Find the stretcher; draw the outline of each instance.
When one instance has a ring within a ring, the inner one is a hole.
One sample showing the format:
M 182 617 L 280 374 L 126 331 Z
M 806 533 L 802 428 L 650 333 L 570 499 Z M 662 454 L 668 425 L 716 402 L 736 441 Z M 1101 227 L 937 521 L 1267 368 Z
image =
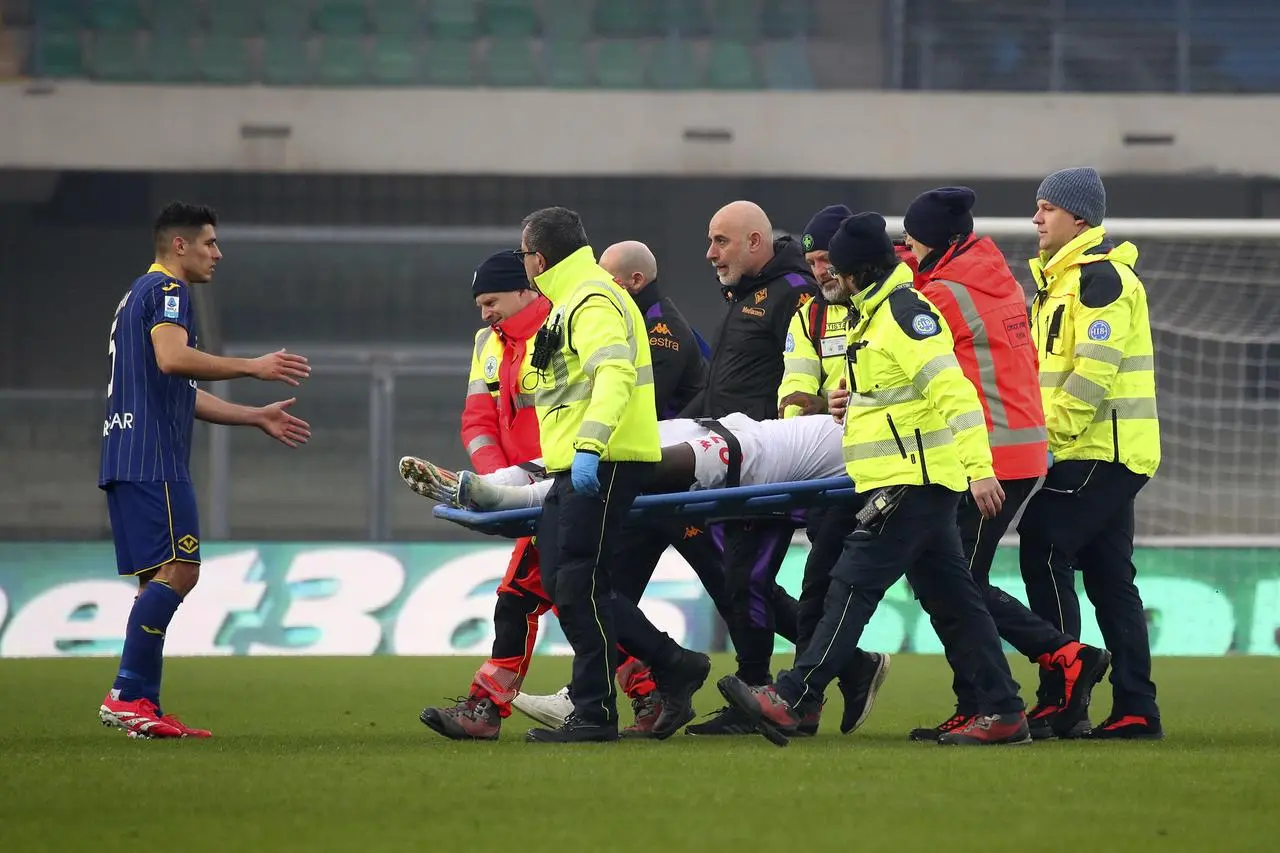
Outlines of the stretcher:
M 815 480 L 643 495 L 636 499 L 630 511 L 631 520 L 685 519 L 718 520 L 785 516 L 810 507 L 852 502 L 856 494 L 852 481 L 846 476 Z M 517 538 L 534 535 L 542 511 L 541 507 L 492 511 L 475 511 L 438 504 L 433 511 L 433 515 L 477 532 L 507 538 Z

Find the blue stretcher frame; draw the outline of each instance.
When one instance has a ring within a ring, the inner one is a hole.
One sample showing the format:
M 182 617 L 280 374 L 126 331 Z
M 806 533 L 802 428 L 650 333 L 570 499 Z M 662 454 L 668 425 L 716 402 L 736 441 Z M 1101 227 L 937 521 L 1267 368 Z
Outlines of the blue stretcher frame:
M 814 506 L 852 502 L 857 492 L 850 478 L 842 476 L 817 480 L 642 495 L 636 499 L 629 513 L 631 520 L 647 520 L 659 518 L 738 519 L 775 516 Z M 517 538 L 534 535 L 542 512 L 542 507 L 481 512 L 440 505 L 433 509 L 433 517 L 450 521 L 473 531 L 506 538 Z

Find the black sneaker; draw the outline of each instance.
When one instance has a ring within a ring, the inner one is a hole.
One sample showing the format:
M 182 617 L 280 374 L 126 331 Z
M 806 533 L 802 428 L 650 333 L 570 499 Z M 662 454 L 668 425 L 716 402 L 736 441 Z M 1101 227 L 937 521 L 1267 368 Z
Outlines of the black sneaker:
M 674 665 L 664 668 L 661 674 L 654 672 L 656 683 L 662 697 L 662 709 L 652 728 L 652 737 L 661 740 L 668 738 L 693 719 L 696 713 L 691 699 L 703 685 L 710 672 L 711 662 L 707 655 L 683 649 L 681 655 Z
M 616 724 L 594 724 L 583 721 L 572 712 L 566 719 L 564 725 L 556 729 L 535 728 L 528 731 L 526 737 L 527 742 L 558 743 L 609 742 L 620 740 L 620 735 Z
M 742 712 L 732 706 L 726 705 L 710 715 L 708 721 L 688 726 L 685 730 L 687 734 L 699 736 L 737 735 L 751 735 L 756 733 L 757 729 L 756 723 L 749 718 Z
M 1159 716 L 1131 715 L 1121 715 L 1114 714 L 1084 736 L 1089 739 L 1100 740 L 1128 739 L 1133 740 L 1161 740 L 1164 736 Z
M 936 743 L 942 735 L 964 728 L 976 714 L 958 712 L 936 726 L 915 728 L 910 732 L 909 739 L 914 742 L 931 742 Z
M 887 677 L 890 664 L 890 655 L 883 653 L 863 652 L 856 679 L 840 679 L 839 686 L 844 698 L 844 710 L 841 721 L 840 730 L 842 734 L 852 733 L 864 723 L 873 708 L 876 696 Z
M 1080 728 L 1080 723 L 1086 720 L 1092 692 L 1095 685 L 1100 683 L 1110 663 L 1112 656 L 1107 650 L 1071 641 L 1059 649 L 1038 659 L 1043 668 L 1059 670 L 1062 676 L 1065 700 L 1048 720 L 1054 736 L 1069 737 Z

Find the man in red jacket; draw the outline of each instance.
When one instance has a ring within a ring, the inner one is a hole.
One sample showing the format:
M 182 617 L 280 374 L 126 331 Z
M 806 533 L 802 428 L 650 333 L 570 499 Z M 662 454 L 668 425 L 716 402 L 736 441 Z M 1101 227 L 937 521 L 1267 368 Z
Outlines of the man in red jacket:
M 471 288 L 486 327 L 477 332 L 460 435 L 476 472 L 483 474 L 511 466 L 523 466 L 542 456 L 533 394 L 521 391 L 537 383 L 522 382 L 533 370 L 529 362 L 535 335 L 549 314 L 552 302 L 530 287 L 521 258 L 509 251 L 489 256 L 476 271 Z M 477 670 L 468 695 L 450 708 L 424 708 L 419 719 L 433 730 L 454 740 L 496 739 L 530 665 L 541 616 L 553 608 L 542 583 L 539 555 L 533 536 L 519 539 L 497 594 L 494 616 L 495 635 L 490 658 Z M 624 654 L 617 672 L 619 684 L 634 701 L 653 695 L 656 686 L 646 665 Z
M 1033 737 L 1037 736 L 1037 713 L 1041 719 L 1039 737 L 1077 735 L 1088 728 L 1086 717 L 1091 689 L 1104 675 L 1111 655 L 1104 650 L 1084 645 L 1058 630 L 1010 595 L 989 584 L 989 573 L 1000 540 L 1048 465 L 1047 435 L 1040 393 L 1037 352 L 1030 340 L 1026 296 L 991 238 L 974 236 L 971 210 L 976 196 L 968 187 L 948 187 L 930 190 L 914 199 L 904 218 L 905 242 L 919 262 L 914 285 L 940 310 L 953 335 L 955 355 L 964 373 L 977 390 L 986 420 L 995 473 L 1006 495 L 1002 510 L 994 519 L 984 519 L 970 497 L 961 500 L 958 518 L 965 553 L 1000 635 L 1025 656 L 1063 679 L 1068 707 L 1037 708 L 1027 714 Z M 913 730 L 912 740 L 935 740 L 942 734 L 965 725 L 980 703 L 971 684 L 955 666 L 956 713 L 938 726 Z M 958 637 L 954 626 L 932 617 L 932 623 L 949 656 L 965 638 Z

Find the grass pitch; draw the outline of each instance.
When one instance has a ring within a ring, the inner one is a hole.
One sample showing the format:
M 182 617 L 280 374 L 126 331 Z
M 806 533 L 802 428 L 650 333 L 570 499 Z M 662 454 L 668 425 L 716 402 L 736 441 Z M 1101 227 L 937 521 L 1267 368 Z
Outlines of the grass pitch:
M 0 660 L 0 699 L 10 718 L 0 738 L 0 849 L 7 851 L 329 851 L 686 851 L 762 849 L 933 851 L 1272 851 L 1280 837 L 1280 659 L 1157 659 L 1155 672 L 1168 737 L 1160 743 L 1045 742 L 1018 748 L 966 749 L 909 743 L 905 734 L 914 725 L 935 723 L 949 711 L 949 672 L 942 657 L 896 656 L 877 707 L 865 727 L 851 736 L 838 735 L 839 693 L 833 689 L 821 735 L 778 749 L 758 736 L 706 740 L 679 734 L 667 741 L 557 747 L 522 742 L 531 722 L 517 713 L 507 721 L 499 743 L 453 743 L 418 723 L 418 710 L 464 691 L 478 661 L 464 658 L 212 658 L 171 660 L 166 667 L 165 709 L 216 733 L 210 741 L 135 741 L 97 724 L 96 708 L 114 673 L 115 660 Z M 566 658 L 538 658 L 526 686 L 533 692 L 553 692 L 568 675 Z M 720 706 L 713 680 L 731 669 L 731 659 L 720 657 L 696 705 L 703 714 Z M 1012 662 L 1027 697 L 1034 692 L 1033 671 L 1025 661 Z M 1095 723 L 1110 709 L 1110 687 L 1104 682 L 1094 699 Z

